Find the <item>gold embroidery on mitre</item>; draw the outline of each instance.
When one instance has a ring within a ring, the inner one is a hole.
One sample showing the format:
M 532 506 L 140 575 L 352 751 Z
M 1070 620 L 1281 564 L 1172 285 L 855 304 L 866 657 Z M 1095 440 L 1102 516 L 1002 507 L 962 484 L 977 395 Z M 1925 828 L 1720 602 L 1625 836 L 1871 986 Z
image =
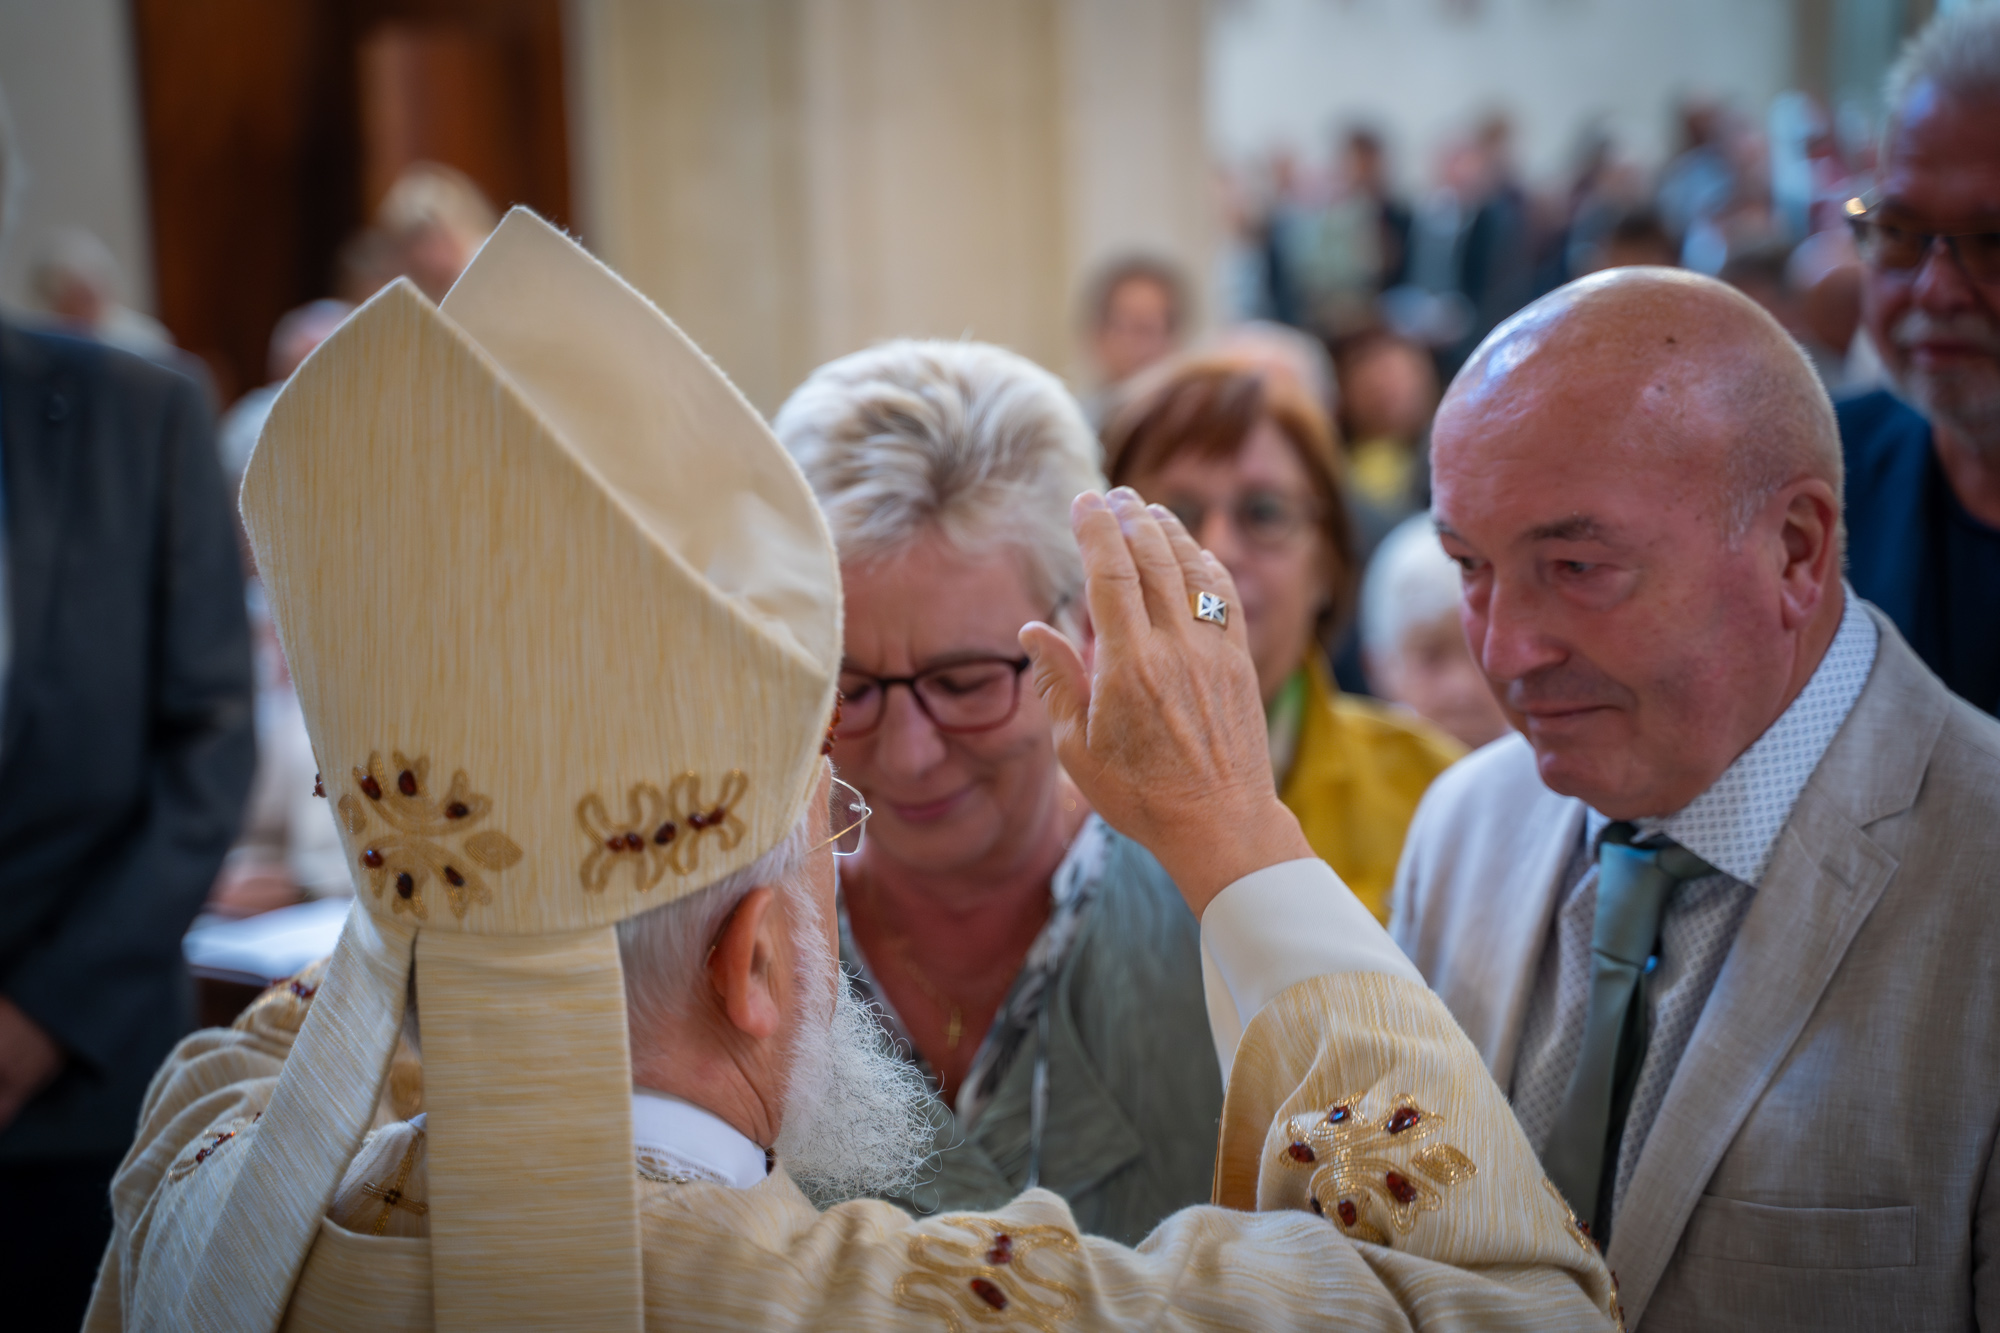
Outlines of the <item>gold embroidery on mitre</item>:
M 249 1032 L 258 1026 L 269 1026 L 295 1035 L 301 1028 L 313 998 L 322 982 L 330 959 L 321 959 L 309 965 L 295 976 L 278 981 L 268 988 L 238 1015 L 231 1025 L 234 1030 Z
M 424 1140 L 424 1131 L 420 1129 L 413 1134 L 392 1181 L 385 1186 L 366 1182 L 360 1187 L 363 1193 L 382 1201 L 382 1208 L 369 1233 L 376 1236 L 384 1235 L 394 1212 L 399 1209 L 418 1217 L 425 1215 L 429 1210 L 426 1202 L 409 1198 L 406 1192 L 418 1151 Z
M 260 1111 L 247 1118 L 236 1118 L 219 1130 L 212 1129 L 203 1135 L 203 1145 L 188 1156 L 172 1164 L 165 1175 L 169 1182 L 176 1182 L 185 1178 L 217 1152 L 224 1144 L 233 1140 L 262 1116 Z
M 358 858 L 378 899 L 389 893 L 393 913 L 409 912 L 421 921 L 429 917 L 425 888 L 434 880 L 443 885 L 451 911 L 462 920 L 472 906 L 491 904 L 492 894 L 479 870 L 502 872 L 522 859 L 522 849 L 502 832 L 474 829 L 492 811 L 490 798 L 473 792 L 464 770 L 456 770 L 442 798 L 430 795 L 428 756 L 411 760 L 394 751 L 387 769 L 378 753 L 371 753 L 366 767 L 351 770 L 358 796 L 344 793 L 336 807 L 350 835 L 359 837 L 368 826 L 371 808 L 391 830 L 367 841 Z
M 614 818 L 602 797 L 595 791 L 581 798 L 576 808 L 577 824 L 591 845 L 578 871 L 584 890 L 601 893 L 621 866 L 631 867 L 632 887 L 641 894 L 656 886 L 669 870 L 682 877 L 698 869 L 700 846 L 705 839 L 715 841 L 725 853 L 740 844 L 746 828 L 735 809 L 748 788 L 747 774 L 733 769 L 723 777 L 714 800 L 703 800 L 701 778 L 691 771 L 676 777 L 664 794 L 653 782 L 639 782 L 628 789 L 622 818 Z
M 1386 1112 L 1371 1117 L 1363 1112 L 1361 1095 L 1338 1100 L 1324 1112 L 1291 1117 L 1285 1124 L 1286 1139 L 1276 1149 L 1280 1163 L 1291 1169 L 1310 1169 L 1309 1200 L 1314 1211 L 1330 1218 L 1347 1237 L 1388 1245 L 1390 1232 L 1409 1234 L 1419 1213 L 1440 1210 L 1444 1191 L 1477 1173 L 1477 1165 L 1456 1146 L 1430 1141 L 1444 1126 L 1443 1116 L 1425 1109 L 1408 1093 L 1396 1095 Z
M 1042 1250 L 1075 1257 L 1081 1250 L 1076 1234 L 1055 1226 L 1005 1223 L 985 1216 L 952 1216 L 935 1221 L 970 1234 L 967 1239 L 921 1231 L 909 1240 L 909 1257 L 915 1268 L 898 1279 L 893 1290 L 897 1303 L 907 1309 L 941 1318 L 950 1333 L 962 1333 L 968 1326 L 998 1324 L 1026 1327 L 1049 1333 L 1075 1313 L 1079 1300 L 1076 1289 L 1047 1272 L 1037 1272 L 1027 1260 Z

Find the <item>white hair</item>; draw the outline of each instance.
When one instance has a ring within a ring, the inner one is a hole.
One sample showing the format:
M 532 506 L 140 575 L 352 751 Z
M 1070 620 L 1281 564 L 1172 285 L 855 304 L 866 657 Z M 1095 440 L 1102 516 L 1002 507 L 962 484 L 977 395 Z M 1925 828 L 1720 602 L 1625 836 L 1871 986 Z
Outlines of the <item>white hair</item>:
M 752 889 L 768 886 L 782 895 L 797 929 L 818 928 L 819 913 L 807 873 L 809 853 L 824 821 L 816 805 L 810 802 L 790 831 L 771 849 L 749 865 L 676 900 L 619 921 L 616 929 L 632 1036 L 690 1016 L 706 986 L 706 954 L 728 918 Z
M 1053 607 L 1074 597 L 1083 584 L 1082 562 L 1069 526 L 1070 503 L 1079 492 L 1104 488 L 1097 442 L 1074 398 L 1052 374 L 1011 351 L 978 342 L 896 340 L 832 361 L 812 373 L 779 410 L 772 425 L 781 443 L 800 464 L 825 512 L 843 561 L 864 562 L 896 554 L 930 530 L 939 531 L 958 549 L 971 555 L 1000 546 L 1016 547 L 1026 556 L 1031 595 Z
M 1368 565 L 1361 591 L 1360 624 L 1363 645 L 1368 652 L 1387 662 L 1400 655 L 1403 639 L 1413 626 L 1429 623 L 1458 608 L 1461 592 L 1460 567 L 1444 552 L 1428 510 L 1404 519 L 1380 542 Z
M 787 837 L 751 865 L 674 902 L 627 919 L 616 926 L 635 1056 L 654 1040 L 661 1024 L 688 1017 L 707 987 L 706 954 L 725 921 L 754 887 L 771 887 L 784 895 L 795 954 L 794 976 L 798 1002 L 787 1050 L 790 1058 L 776 1149 L 788 1174 L 817 1206 L 825 1207 L 857 1196 L 904 1194 L 928 1173 L 939 1125 L 949 1120 L 920 1072 L 897 1053 L 872 1009 L 857 998 L 840 971 L 807 870 L 825 818 L 811 805 Z
M 1885 80 L 1884 103 L 1892 120 L 1906 97 L 1920 84 L 1929 82 L 1948 95 L 1971 100 L 2000 100 L 2000 5 L 1965 6 L 1936 16 L 1906 42 Z

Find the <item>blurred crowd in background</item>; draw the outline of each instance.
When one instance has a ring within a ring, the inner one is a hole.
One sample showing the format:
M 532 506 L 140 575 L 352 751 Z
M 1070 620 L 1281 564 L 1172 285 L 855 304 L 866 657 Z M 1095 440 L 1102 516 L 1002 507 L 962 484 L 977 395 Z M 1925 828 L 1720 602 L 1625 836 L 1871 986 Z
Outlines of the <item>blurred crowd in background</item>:
M 1514 164 L 1512 124 L 1502 110 L 1481 118 L 1421 172 L 1402 169 L 1386 131 L 1364 122 L 1334 127 L 1316 160 L 1285 150 L 1216 173 L 1224 240 L 1214 274 L 1191 274 L 1167 258 L 1136 251 L 1103 265 L 1076 298 L 1091 380 L 1076 386 L 1088 416 L 1100 427 L 1162 366 L 1191 351 L 1234 358 L 1288 383 L 1325 414 L 1338 448 L 1341 502 L 1349 512 L 1356 601 L 1325 642 L 1340 691 L 1404 706 L 1465 747 L 1485 744 L 1506 728 L 1457 631 L 1457 572 L 1428 535 L 1427 434 L 1444 386 L 1485 334 L 1529 301 L 1585 273 L 1630 264 L 1680 266 L 1718 277 L 1756 299 L 1796 338 L 1834 394 L 1880 385 L 1884 371 L 1861 327 L 1861 262 L 1847 223 L 1847 205 L 1867 189 L 1876 151 L 1871 133 L 1844 133 L 1810 96 L 1792 91 L 1761 110 L 1694 98 L 1662 111 L 1677 123 L 1680 148 L 1656 171 L 1641 170 L 1601 128 L 1583 127 L 1567 179 L 1527 182 Z M 477 186 L 455 168 L 425 161 L 407 169 L 383 198 L 370 225 L 344 243 L 328 295 L 287 313 L 271 332 L 267 382 L 224 406 L 218 436 L 225 476 L 235 485 L 281 384 L 359 301 L 401 275 L 440 300 L 499 217 Z M 248 592 L 258 659 L 260 767 L 246 830 L 215 889 L 211 911 L 239 916 L 350 889 L 326 806 L 309 798 L 312 757 L 276 638 L 253 575 Z M 46 320 L 208 379 L 201 362 L 177 349 L 162 324 L 118 302 L 120 276 L 108 249 L 87 231 L 63 229 L 35 256 L 33 290 Z M 1426 184 L 1406 193 L 1393 182 L 1422 176 Z

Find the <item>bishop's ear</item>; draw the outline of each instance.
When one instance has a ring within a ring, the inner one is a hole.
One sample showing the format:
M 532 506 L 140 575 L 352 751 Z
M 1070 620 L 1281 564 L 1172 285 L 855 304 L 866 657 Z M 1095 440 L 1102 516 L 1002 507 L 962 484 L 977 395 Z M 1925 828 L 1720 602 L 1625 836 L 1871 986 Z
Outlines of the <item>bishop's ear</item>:
M 784 927 L 782 914 L 774 910 L 775 895 L 769 887 L 757 887 L 748 892 L 727 919 L 706 961 L 708 980 L 729 1023 L 744 1036 L 759 1041 L 774 1037 L 781 1024 L 784 997 L 778 992 L 787 971 L 781 947 Z

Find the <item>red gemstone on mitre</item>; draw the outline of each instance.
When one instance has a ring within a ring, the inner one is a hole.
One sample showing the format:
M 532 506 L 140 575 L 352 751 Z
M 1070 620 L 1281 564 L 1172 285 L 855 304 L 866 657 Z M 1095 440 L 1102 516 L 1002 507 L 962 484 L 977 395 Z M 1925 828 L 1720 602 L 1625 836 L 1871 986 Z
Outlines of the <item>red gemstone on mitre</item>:
M 991 1308 L 997 1311 L 1006 1309 L 1008 1302 L 1006 1295 L 994 1283 L 982 1278 L 973 1278 L 970 1284 L 972 1291 Z
M 1341 1199 L 1337 1206 L 1337 1214 L 1342 1225 L 1346 1227 L 1353 1227 L 1358 1219 L 1358 1211 L 1353 1201 L 1348 1199 Z
M 1394 1171 L 1389 1171 L 1384 1178 L 1384 1182 L 1390 1194 L 1398 1203 L 1407 1204 L 1414 1202 L 1418 1196 L 1418 1191 L 1405 1177 Z
M 384 862 L 383 855 L 376 849 L 372 847 L 364 850 L 361 858 L 364 865 L 371 869 L 380 868 Z
M 414 887 L 414 880 L 410 873 L 403 872 L 398 874 L 396 881 L 396 888 L 400 897 L 407 899 L 413 897 Z
M 666 845 L 672 842 L 677 832 L 677 828 L 673 822 L 669 821 L 662 824 L 654 833 L 653 840 L 657 845 Z
M 444 812 L 447 818 L 454 820 L 462 819 L 470 815 L 469 807 L 466 803 L 454 801 L 447 805 Z
M 445 866 L 443 873 L 445 878 L 453 887 L 463 887 L 465 883 L 464 875 L 451 866 Z
M 417 792 L 417 783 L 415 775 L 411 770 L 405 769 L 398 776 L 398 789 L 404 796 L 414 796 Z
M 623 836 L 614 834 L 606 840 L 606 848 L 614 852 L 622 851 L 624 845 Z
M 1389 1134 L 1400 1134 L 1420 1122 L 1424 1115 L 1414 1107 L 1405 1106 L 1397 1109 L 1390 1118 L 1385 1127 Z
M 1324 1216 L 1324 1209 L 1315 1195 L 1309 1195 L 1309 1205 L 1315 1215 Z
M 987 1253 L 987 1262 L 996 1266 L 1010 1263 L 1013 1252 L 1013 1243 L 1010 1235 L 1001 1232 L 995 1238 Z
M 313 790 L 313 796 L 324 798 L 325 792 L 322 775 L 316 772 Z
M 1316 1160 L 1316 1155 L 1311 1146 L 1303 1142 L 1295 1141 L 1286 1150 L 1289 1156 L 1294 1160 L 1301 1163 L 1310 1163 Z
M 698 831 L 707 827 L 709 823 L 709 817 L 703 813 L 698 811 L 689 814 L 686 819 L 690 827 Z
M 297 980 L 292 980 L 289 985 L 290 992 L 302 1001 L 308 1001 L 316 994 L 317 986 L 308 986 Z
M 639 850 L 643 847 L 644 839 L 638 832 L 628 832 L 623 835 L 623 843 L 627 849 L 635 851 Z
M 1350 1108 L 1345 1104 L 1338 1104 L 1329 1109 L 1325 1118 L 1328 1124 L 1338 1124 L 1343 1123 L 1349 1119 L 1351 1114 Z
M 380 800 L 382 795 L 381 787 L 373 775 L 363 776 L 359 784 L 363 793 L 372 800 Z

